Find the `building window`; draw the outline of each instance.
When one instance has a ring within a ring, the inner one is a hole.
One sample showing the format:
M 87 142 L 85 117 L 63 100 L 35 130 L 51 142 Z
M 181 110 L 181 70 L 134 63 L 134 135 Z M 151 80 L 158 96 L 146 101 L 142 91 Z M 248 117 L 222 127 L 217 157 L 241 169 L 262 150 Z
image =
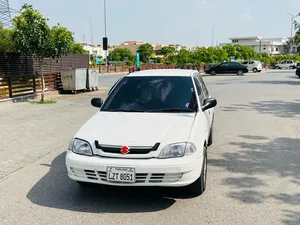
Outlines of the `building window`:
M 238 43 L 238 40 L 234 39 L 236 40 L 232 40 L 233 43 Z
M 277 46 L 276 51 L 279 51 L 279 48 Z

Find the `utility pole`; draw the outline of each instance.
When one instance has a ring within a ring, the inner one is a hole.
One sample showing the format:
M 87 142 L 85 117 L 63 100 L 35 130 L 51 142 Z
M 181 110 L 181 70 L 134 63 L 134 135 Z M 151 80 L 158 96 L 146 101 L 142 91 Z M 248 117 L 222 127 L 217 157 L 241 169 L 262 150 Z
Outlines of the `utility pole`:
M 261 53 L 262 42 L 260 38 L 259 43 L 259 53 Z
M 214 29 L 215 27 L 213 25 L 212 32 L 212 47 L 214 47 Z
M 104 20 L 105 34 L 105 38 L 107 38 L 107 24 L 106 9 L 106 0 L 104 0 Z M 106 67 L 108 66 L 108 45 L 107 47 L 106 51 L 105 49 L 105 53 L 106 61 L 105 59 L 106 63 Z M 108 44 L 107 42 L 107 46 Z
M 294 19 L 300 15 L 296 15 L 296 16 L 290 13 L 286 13 L 291 16 L 291 29 L 290 44 L 290 52 L 292 55 L 293 43 L 293 29 Z
M 91 42 L 92 46 L 92 54 L 94 54 L 94 50 L 93 52 L 94 48 L 93 34 L 93 30 L 92 21 L 91 17 L 89 17 L 90 21 L 91 36 L 91 40 L 92 44 Z

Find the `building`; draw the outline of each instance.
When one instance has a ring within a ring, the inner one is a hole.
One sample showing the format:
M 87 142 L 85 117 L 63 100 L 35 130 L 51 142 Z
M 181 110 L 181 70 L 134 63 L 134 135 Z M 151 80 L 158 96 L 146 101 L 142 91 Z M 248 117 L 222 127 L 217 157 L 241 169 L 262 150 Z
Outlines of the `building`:
M 112 45 L 110 46 L 114 49 L 120 48 L 124 48 L 128 49 L 134 54 L 136 53 L 138 49 L 141 45 L 145 44 L 145 42 L 143 41 L 137 40 L 135 41 L 125 41 L 122 43 L 118 45 Z
M 106 58 L 105 51 L 104 51 L 102 46 L 100 45 L 93 45 L 86 43 L 81 43 L 81 46 L 82 44 L 84 50 L 88 51 L 90 55 L 93 55 L 100 56 L 104 59 Z M 109 55 L 109 52 L 108 53 Z
M 266 53 L 270 55 L 277 55 L 289 53 L 289 42 L 290 38 L 283 37 L 277 38 L 264 38 L 257 36 L 253 36 L 255 37 L 233 37 L 228 39 L 232 41 L 229 43 L 220 43 L 221 47 L 226 45 L 229 44 L 239 44 L 243 46 L 245 46 L 252 47 L 256 53 L 257 52 Z M 292 51 L 293 53 L 297 52 L 297 46 L 293 46 L 293 50 Z

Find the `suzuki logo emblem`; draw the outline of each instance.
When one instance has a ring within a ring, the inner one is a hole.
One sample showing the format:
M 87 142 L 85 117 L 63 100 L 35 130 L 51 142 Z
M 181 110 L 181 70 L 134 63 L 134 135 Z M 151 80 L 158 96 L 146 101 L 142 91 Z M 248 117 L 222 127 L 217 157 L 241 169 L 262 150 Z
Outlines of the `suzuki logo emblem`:
M 129 149 L 131 149 L 127 146 L 122 146 L 121 149 L 121 153 L 125 155 L 129 153 L 130 152 Z

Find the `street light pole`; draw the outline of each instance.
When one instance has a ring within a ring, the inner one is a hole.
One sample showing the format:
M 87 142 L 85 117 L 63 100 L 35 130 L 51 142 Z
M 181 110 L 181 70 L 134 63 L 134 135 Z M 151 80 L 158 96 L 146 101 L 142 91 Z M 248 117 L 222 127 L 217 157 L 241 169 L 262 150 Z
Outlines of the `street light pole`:
M 215 27 L 213 25 L 212 32 L 212 47 L 214 47 L 214 31 Z
M 290 53 L 292 53 L 292 51 L 293 45 L 292 47 L 293 41 L 293 29 L 294 19 L 300 15 L 296 15 L 296 16 L 290 13 L 286 13 L 291 16 L 291 34 L 290 38 L 291 36 L 290 43 Z
M 93 29 L 91 16 L 90 18 L 89 16 L 90 22 L 91 36 L 91 40 L 92 44 L 91 42 L 92 46 L 92 54 L 94 54 L 93 50 L 94 46 L 93 35 Z
M 107 37 L 107 25 L 106 10 L 106 0 L 104 0 L 104 22 L 105 34 L 106 39 Z M 105 59 L 106 63 L 106 68 L 108 65 L 108 50 L 109 49 L 105 50 L 105 54 L 106 60 Z

